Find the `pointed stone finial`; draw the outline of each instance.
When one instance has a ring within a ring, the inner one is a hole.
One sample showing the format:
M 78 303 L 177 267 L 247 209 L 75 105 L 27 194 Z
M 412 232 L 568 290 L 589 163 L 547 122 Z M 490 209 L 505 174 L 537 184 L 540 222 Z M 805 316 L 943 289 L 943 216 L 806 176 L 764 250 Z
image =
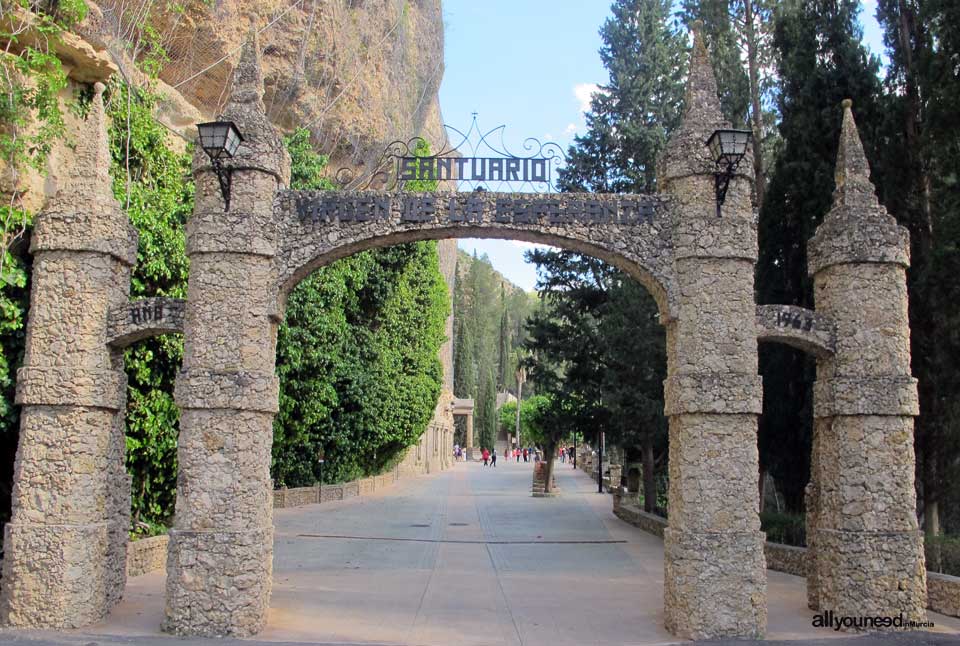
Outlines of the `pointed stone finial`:
M 694 38 L 685 91 L 685 111 L 680 127 L 672 133 L 658 164 L 659 191 L 672 191 L 671 184 L 674 179 L 695 175 L 711 175 L 711 180 L 716 163 L 710 156 L 706 141 L 715 130 L 731 127 L 723 118 L 717 88 L 717 83 L 706 46 L 701 21 L 695 21 L 691 26 Z M 741 167 L 748 168 L 750 164 L 741 162 Z
M 231 92 L 224 114 L 242 113 L 252 109 L 262 113 L 266 111 L 263 102 L 264 86 L 262 73 L 259 40 L 257 29 L 252 27 L 241 49 L 240 58 L 233 72 Z
M 99 82 L 94 85 L 94 93 L 86 121 L 82 123 L 76 138 L 75 161 L 58 193 L 63 193 L 65 198 L 76 203 L 77 197 L 98 200 L 104 197 L 113 199 L 111 179 L 109 173 L 111 161 L 108 139 L 107 122 L 103 100 L 105 86 Z
M 846 98 L 842 103 L 843 112 L 841 132 L 835 169 L 835 180 L 834 203 L 836 205 L 853 200 L 862 203 L 865 199 L 871 203 L 876 204 L 875 189 L 869 178 L 870 170 L 852 112 L 852 100 Z
M 909 235 L 906 229 L 900 226 L 879 202 L 869 176 L 870 170 L 852 113 L 852 101 L 848 98 L 842 102 L 843 117 L 835 171 L 835 187 L 832 207 L 807 245 L 808 269 L 811 276 L 834 264 L 865 263 L 891 263 L 909 267 Z
M 684 126 L 695 126 L 711 132 L 721 125 L 723 121 L 716 80 L 702 31 L 703 23 L 698 20 L 691 25 L 694 37 L 685 92 L 685 105 Z
M 111 161 L 106 116 L 103 98 L 105 86 L 99 82 L 94 85 L 94 93 L 86 120 L 81 122 L 75 137 L 75 157 L 56 193 L 47 203 L 37 218 L 31 242 L 31 251 L 56 250 L 89 251 L 110 254 L 128 265 L 135 263 L 137 250 L 137 233 L 114 196 L 110 173 Z

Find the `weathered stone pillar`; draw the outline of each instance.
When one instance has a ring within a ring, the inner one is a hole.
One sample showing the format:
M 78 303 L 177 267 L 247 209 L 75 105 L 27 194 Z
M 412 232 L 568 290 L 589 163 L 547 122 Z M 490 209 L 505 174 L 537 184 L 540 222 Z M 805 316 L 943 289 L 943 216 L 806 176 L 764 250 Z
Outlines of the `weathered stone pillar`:
M 926 592 L 924 554 L 915 511 L 913 418 L 918 412 L 916 381 L 911 375 L 906 270 L 909 263 L 909 233 L 878 203 L 850 106 L 845 100 L 833 206 L 808 245 L 809 267 L 814 278 L 816 310 L 834 319 L 837 327 L 836 355 L 819 361 L 814 392 L 816 435 L 813 472 L 817 502 L 813 532 L 816 549 L 813 598 L 821 610 L 832 610 L 839 616 L 898 616 L 917 621 L 925 618 Z
M 466 415 L 466 445 L 471 454 L 467 456 L 472 459 L 472 454 L 474 447 L 474 438 L 473 415 L 474 414 L 470 413 Z
M 111 192 L 110 161 L 101 84 L 97 84 L 84 132 L 77 133 L 76 161 L 63 185 L 36 220 L 31 246 L 34 258 L 24 366 L 18 371 L 17 402 L 22 405 L 20 437 L 15 466 L 11 521 L 5 527 L 2 594 L 0 612 L 6 625 L 36 628 L 74 628 L 99 622 L 122 595 L 125 579 L 126 540 L 129 529 L 130 481 L 124 465 L 126 385 L 122 353 L 107 346 L 106 330 L 108 309 L 128 301 L 131 268 L 136 259 L 137 236 Z
M 705 142 L 714 130 L 723 126 L 715 80 L 701 36 L 696 34 L 691 62 L 683 124 L 668 144 L 661 167 L 660 188 L 673 197 L 676 212 L 674 227 L 675 267 L 678 298 L 673 320 L 667 321 L 668 377 L 665 382 L 665 413 L 669 418 L 669 526 L 665 532 L 665 625 L 678 637 L 694 639 L 737 636 L 760 637 L 766 630 L 766 572 L 758 514 L 758 474 L 757 417 L 761 410 L 762 389 L 757 364 L 757 344 L 755 331 L 754 266 L 757 255 L 757 235 L 751 196 L 752 182 L 749 155 L 740 165 L 738 175 L 731 183 L 721 217 L 717 217 L 712 160 Z
M 213 168 L 198 144 L 194 157 L 194 174 L 197 186 L 195 211 L 187 225 L 187 253 L 190 259 L 183 368 L 176 382 L 176 400 L 182 412 L 178 452 L 179 466 L 175 527 L 170 533 L 167 574 L 165 630 L 184 635 L 249 636 L 264 626 L 271 588 L 273 535 L 270 466 L 273 416 L 278 406 L 278 382 L 274 372 L 277 317 L 275 279 L 272 261 L 277 245 L 278 226 L 272 208 L 275 191 L 289 181 L 289 161 L 280 136 L 265 117 L 259 49 L 254 31 L 235 69 L 231 96 L 222 118 L 236 122 L 244 140 L 237 154 L 224 165 L 233 169 L 229 211 L 225 207 Z

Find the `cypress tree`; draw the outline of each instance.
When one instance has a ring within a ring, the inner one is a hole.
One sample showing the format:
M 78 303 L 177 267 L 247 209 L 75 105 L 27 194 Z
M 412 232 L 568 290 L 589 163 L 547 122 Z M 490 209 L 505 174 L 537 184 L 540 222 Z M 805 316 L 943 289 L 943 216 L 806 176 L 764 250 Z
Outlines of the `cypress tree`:
M 781 88 L 778 105 L 782 118 L 779 129 L 783 144 L 768 187 L 759 222 L 760 249 L 756 281 L 758 303 L 781 303 L 812 307 L 812 280 L 807 273 L 806 245 L 831 205 L 835 159 L 841 121 L 840 102 L 852 97 L 868 158 L 875 161 L 875 125 L 880 121 L 879 61 L 869 55 L 861 43 L 862 32 L 857 19 L 860 4 L 852 0 L 791 0 L 782 4 L 776 15 L 774 43 L 778 51 Z M 764 409 L 760 421 L 759 440 L 761 468 L 772 471 L 782 488 L 789 508 L 801 510 L 804 486 L 808 479 L 812 424 L 812 386 L 815 362 L 801 351 L 774 344 L 761 344 L 759 358 L 760 372 L 764 380 Z

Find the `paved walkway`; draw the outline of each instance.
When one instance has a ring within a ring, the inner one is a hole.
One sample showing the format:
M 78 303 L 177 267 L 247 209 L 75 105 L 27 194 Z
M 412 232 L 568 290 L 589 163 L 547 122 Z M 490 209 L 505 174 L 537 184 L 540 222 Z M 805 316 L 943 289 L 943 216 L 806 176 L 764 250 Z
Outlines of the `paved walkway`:
M 333 644 L 500 645 L 549 646 L 677 643 L 662 627 L 662 542 L 612 516 L 610 496 L 597 494 L 595 484 L 568 465 L 558 465 L 559 497 L 548 499 L 530 497 L 531 464 L 503 462 L 495 469 L 462 462 L 444 474 L 410 479 L 367 498 L 275 511 L 276 539 L 272 607 L 267 628 L 253 642 L 307 642 Z M 40 640 L 44 643 L 134 643 L 142 646 L 182 644 L 158 633 L 163 611 L 163 572 L 130 579 L 124 601 L 102 626 L 64 633 L 2 631 L 0 641 Z M 810 626 L 811 614 L 805 607 L 802 578 L 769 572 L 769 639 L 827 642 L 878 643 L 875 638 L 854 639 Z M 896 636 L 883 641 L 890 644 L 947 643 L 960 634 L 960 620 L 933 615 L 937 628 L 954 634 Z

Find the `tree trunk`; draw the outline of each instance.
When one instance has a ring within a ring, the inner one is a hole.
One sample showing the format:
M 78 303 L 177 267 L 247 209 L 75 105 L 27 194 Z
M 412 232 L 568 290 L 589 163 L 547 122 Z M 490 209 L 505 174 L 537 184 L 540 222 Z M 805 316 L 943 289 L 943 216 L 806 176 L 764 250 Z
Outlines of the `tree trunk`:
M 744 0 L 745 39 L 747 47 L 748 71 L 751 101 L 751 122 L 754 143 L 753 150 L 753 159 L 755 178 L 755 188 L 758 208 L 763 205 L 765 194 L 765 171 L 763 162 L 762 145 L 763 130 L 762 119 L 762 110 L 760 97 L 758 53 L 757 39 L 754 27 L 752 1 Z
M 656 513 L 656 484 L 654 472 L 655 464 L 653 438 L 649 435 L 644 439 L 643 452 L 643 472 L 644 510 L 649 513 Z

